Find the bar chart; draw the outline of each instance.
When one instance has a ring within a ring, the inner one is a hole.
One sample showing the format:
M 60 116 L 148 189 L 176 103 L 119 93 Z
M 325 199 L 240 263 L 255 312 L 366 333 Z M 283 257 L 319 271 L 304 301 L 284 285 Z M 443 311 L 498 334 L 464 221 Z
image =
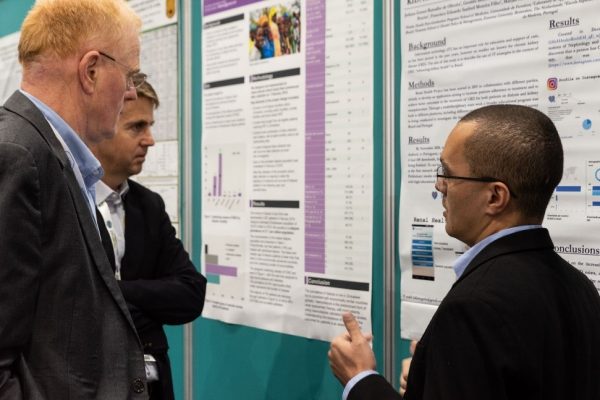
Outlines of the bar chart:
M 411 246 L 412 275 L 413 279 L 425 280 L 429 280 L 433 281 L 435 277 L 434 271 L 433 240 L 433 225 L 428 225 L 412 224 L 412 242 Z
M 218 146 L 204 146 L 203 159 L 204 178 L 203 189 L 204 209 L 208 211 L 226 211 L 243 212 L 245 203 L 245 174 L 243 170 L 245 165 L 245 147 L 241 144 L 222 144 Z
M 546 220 L 564 220 L 568 218 L 582 218 L 588 221 L 596 221 L 600 215 L 600 160 L 587 160 L 585 168 L 571 166 L 565 169 L 563 176 L 563 180 L 556 188 L 550 200 L 546 216 Z
M 243 301 L 245 298 L 245 275 L 241 269 L 245 262 L 245 247 L 242 238 L 237 237 L 223 236 L 212 236 L 205 239 L 204 246 L 204 272 L 207 278 L 208 284 L 208 289 L 212 294 L 213 299 L 218 298 L 225 300 Z
M 600 216 L 600 160 L 594 161 L 588 161 L 588 168 L 587 175 L 589 176 L 588 183 L 587 198 L 587 202 L 588 216 Z

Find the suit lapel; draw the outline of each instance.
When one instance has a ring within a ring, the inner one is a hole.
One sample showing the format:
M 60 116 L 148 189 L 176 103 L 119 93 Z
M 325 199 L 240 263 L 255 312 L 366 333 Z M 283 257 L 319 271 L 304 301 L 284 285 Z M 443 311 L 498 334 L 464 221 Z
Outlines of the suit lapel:
M 115 272 L 116 270 L 114 251 L 110 235 L 106 227 L 105 221 L 99 209 L 96 206 L 96 218 L 102 244 L 109 261 L 112 270 Z
M 93 220 L 88 206 L 83 197 L 83 195 L 71 168 L 64 168 L 65 176 L 76 212 L 78 216 L 78 220 L 86 242 L 99 273 L 114 299 L 123 313 L 130 325 L 135 331 L 135 327 L 132 320 L 126 304 L 119 287 L 109 262 L 108 257 L 102 245 L 100 235 Z
M 50 125 L 41 112 L 28 98 L 17 90 L 6 102 L 4 108 L 19 115 L 30 123 L 40 134 L 43 139 L 48 145 L 62 167 L 65 178 L 78 219 L 79 224 L 95 265 L 114 299 L 132 328 L 137 333 L 126 304 L 110 266 L 107 256 L 104 251 L 96 225 L 90 213 L 89 207 L 84 199 L 66 154 Z

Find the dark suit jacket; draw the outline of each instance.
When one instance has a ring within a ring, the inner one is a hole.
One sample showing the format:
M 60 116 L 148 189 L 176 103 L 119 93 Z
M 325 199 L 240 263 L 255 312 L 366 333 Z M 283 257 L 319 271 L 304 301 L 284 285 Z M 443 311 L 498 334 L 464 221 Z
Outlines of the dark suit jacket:
M 146 399 L 143 351 L 127 307 L 102 246 L 96 226 L 63 148 L 41 112 L 21 93 L 15 92 L 0 111 L 0 399 Z
M 478 254 L 452 288 L 439 307 L 417 347 L 410 367 L 405 400 L 427 399 L 470 400 L 491 399 L 600 400 L 600 298 L 595 287 L 582 273 L 558 256 L 553 250 L 553 244 L 546 229 L 535 229 L 516 233 L 495 241 Z M 399 399 L 392 388 L 377 377 L 360 383 L 348 399 Z M 376 386 L 382 395 L 375 397 L 370 395 L 369 387 Z
M 122 280 L 120 282 L 122 292 L 129 306 L 145 351 L 157 358 L 162 396 L 157 396 L 154 392 L 151 398 L 174 399 L 169 361 L 167 355 L 168 345 L 162 324 L 182 324 L 192 321 L 201 314 L 205 299 L 206 280 L 195 268 L 181 242 L 175 235 L 175 231 L 165 210 L 164 202 L 158 194 L 129 179 L 129 192 L 124 196 L 125 216 L 125 253 L 122 260 L 121 269 Z

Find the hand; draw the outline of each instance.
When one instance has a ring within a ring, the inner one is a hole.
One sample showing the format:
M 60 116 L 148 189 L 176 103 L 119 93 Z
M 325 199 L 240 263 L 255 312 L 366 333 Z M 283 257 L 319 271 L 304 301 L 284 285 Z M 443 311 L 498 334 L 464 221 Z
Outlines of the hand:
M 412 359 L 412 357 L 408 357 L 410 358 L 405 358 L 402 362 L 402 370 L 400 378 L 400 396 L 404 396 L 407 386 L 407 380 Z M 411 356 L 413 355 L 416 347 L 417 341 L 412 340 L 410 347 L 410 352 Z
M 359 373 L 368 370 L 374 370 L 376 366 L 375 356 L 371 348 L 372 335 L 362 333 L 358 322 L 351 313 L 343 313 L 343 321 L 348 333 L 342 334 L 333 339 L 328 354 L 331 370 L 343 386 L 351 379 Z

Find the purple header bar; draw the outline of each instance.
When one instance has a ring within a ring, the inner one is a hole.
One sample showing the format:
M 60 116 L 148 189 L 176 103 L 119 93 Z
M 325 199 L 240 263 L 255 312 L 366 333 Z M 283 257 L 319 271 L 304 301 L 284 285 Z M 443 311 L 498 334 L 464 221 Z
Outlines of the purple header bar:
M 217 13 L 236 8 L 248 5 L 253 3 L 257 3 L 262 0 L 204 0 L 203 6 L 204 16 L 206 16 Z

